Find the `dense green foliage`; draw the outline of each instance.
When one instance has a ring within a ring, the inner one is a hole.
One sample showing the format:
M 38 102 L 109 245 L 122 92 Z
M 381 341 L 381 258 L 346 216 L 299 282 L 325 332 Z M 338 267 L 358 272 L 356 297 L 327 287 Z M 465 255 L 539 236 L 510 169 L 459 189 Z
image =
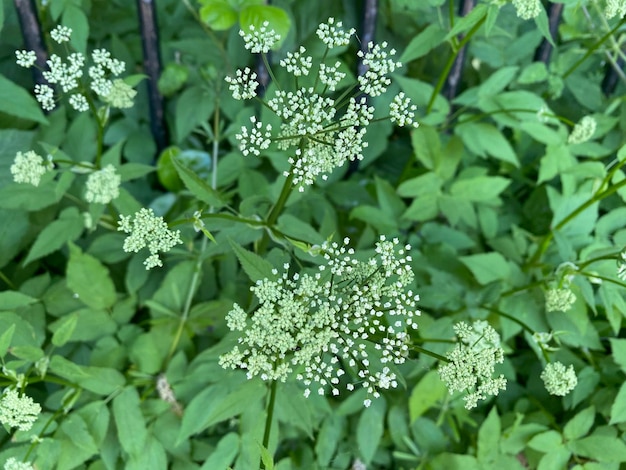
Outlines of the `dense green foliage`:
M 347 76 L 333 97 L 357 85 L 358 40 L 325 53 L 315 32 L 331 16 L 350 28 L 361 24 L 363 2 L 326 0 L 275 0 L 270 7 L 259 0 L 156 1 L 163 70 L 157 85 L 163 98 L 170 146 L 160 151 L 152 133 L 136 4 L 125 0 L 54 0 L 36 2 L 48 52 L 107 50 L 126 65 L 122 88 L 134 106 L 117 105 L 97 91 L 82 114 L 63 100 L 45 114 L 32 94 L 34 83 L 29 69 L 16 66 L 15 51 L 26 48 L 13 2 L 0 0 L 0 363 L 0 466 L 18 468 L 12 459 L 33 463 L 37 469 L 278 469 L 618 469 L 626 459 L 626 339 L 622 339 L 626 309 L 626 174 L 626 115 L 623 40 L 625 20 L 608 13 L 605 0 L 564 0 L 560 3 L 480 1 L 464 16 L 458 15 L 459 0 L 379 0 L 375 41 L 396 49 L 403 66 L 394 71 L 388 93 L 370 98 L 376 117 L 368 127 L 362 161 L 345 164 L 301 191 L 293 183 L 292 150 L 271 146 L 258 156 L 242 154 L 237 136 L 253 115 L 279 129 L 277 114 L 255 100 L 234 100 L 225 78 L 246 66 L 259 70 L 269 65 L 268 98 L 292 79 L 278 63 L 302 44 L 316 60 L 337 61 Z M 349 393 L 304 396 L 300 380 L 266 381 L 220 365 L 220 359 L 238 343 L 228 316 L 235 303 L 252 316 L 261 303 L 250 290 L 289 263 L 290 273 L 313 274 L 329 241 L 349 238 L 359 260 L 375 259 L 374 247 L 381 235 L 411 245 L 412 290 L 419 295 L 417 330 L 408 329 L 408 360 L 392 367 L 399 383 L 376 398 L 360 387 Z M 494 370 L 507 380 L 506 389 L 466 410 L 463 393 L 449 393 L 439 373 L 461 333 L 453 325 L 486 320 L 499 335 L 505 359 Z M 130 216 L 147 207 L 180 233 L 180 242 L 159 225 L 149 232 L 172 237 L 146 270 L 146 249 L 135 253 L 126 238 L 133 228 Z M 246 49 L 238 31 L 265 21 L 282 36 L 265 63 Z M 18 152 L 52 156 L 54 171 L 45 171 L 38 185 L 15 182 L 11 170 Z M 42 406 L 32 428 L 23 431 L 2 414 L 14 389 Z M 122 179 L 118 195 L 102 204 L 89 195 L 89 177 L 110 165 Z M 417 106 L 418 128 L 397 127 L 387 119 L 390 102 L 401 91 Z M 559 362 L 575 372 L 573 391 L 544 379 L 546 364 Z M 60 23 L 73 29 L 69 44 L 55 44 L 48 33 Z M 548 7 L 563 7 L 554 37 L 549 30 Z M 312 77 L 301 77 L 302 85 L 313 86 Z M 526 20 L 529 6 L 541 7 Z

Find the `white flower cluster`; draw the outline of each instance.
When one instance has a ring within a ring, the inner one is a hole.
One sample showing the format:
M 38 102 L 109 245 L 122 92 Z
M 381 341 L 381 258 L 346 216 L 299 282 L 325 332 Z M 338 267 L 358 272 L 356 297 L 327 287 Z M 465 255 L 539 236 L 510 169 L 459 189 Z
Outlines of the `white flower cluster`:
M 10 428 L 15 427 L 22 431 L 27 431 L 31 429 L 33 424 L 41 412 L 41 406 L 26 395 L 21 395 L 14 389 L 5 389 L 0 399 L 0 423 Z
M 258 156 L 275 141 L 279 149 L 293 152 L 288 160 L 292 167 L 284 175 L 292 178 L 293 183 L 302 192 L 307 185 L 312 185 L 321 174 L 323 180 L 336 168 L 341 166 L 347 161 L 362 160 L 368 143 L 364 140 L 368 126 L 373 118 L 373 108 L 368 106 L 364 97 L 359 102 L 353 97 L 338 103 L 332 98 L 323 95 L 328 91 L 335 91 L 346 74 L 340 71 L 341 62 L 337 61 L 334 65 L 320 64 L 314 87 L 304 87 L 291 91 L 278 89 L 266 104 L 282 121 L 277 135 L 272 135 L 270 126 L 265 127 L 254 118 L 251 129 L 244 126 L 236 136 L 242 154 Z M 376 97 L 385 91 L 390 81 L 387 75 L 402 65 L 391 58 L 396 50 L 386 51 L 387 43 L 376 45 L 370 42 L 368 52 L 359 54 L 368 70 L 359 80 L 362 92 Z M 225 79 L 235 99 L 247 99 L 255 97 L 257 88 L 256 75 L 248 67 Z M 327 48 L 347 45 L 355 30 L 343 31 L 342 23 L 330 18 L 327 22 L 320 25 L 316 33 Z M 307 55 L 304 46 L 280 61 L 280 65 L 297 78 L 312 73 L 313 59 Z M 408 125 L 416 127 L 415 108 L 401 92 L 390 106 L 390 119 L 401 126 Z M 254 30 L 248 34 L 241 33 L 249 50 L 255 51 L 268 49 L 274 39 L 265 26 L 260 31 Z M 268 44 L 259 38 L 266 36 L 270 37 Z
M 342 79 L 345 78 L 346 74 L 338 70 L 341 64 L 340 62 L 336 62 L 333 66 L 328 66 L 325 64 L 320 64 L 319 74 L 319 78 L 321 82 L 327 86 L 330 91 L 335 91 L 337 86 Z
M 33 151 L 29 151 L 25 153 L 17 152 L 14 162 L 10 167 L 10 171 L 13 177 L 14 182 L 19 183 L 26 183 L 34 186 L 38 186 L 43 175 L 54 168 L 52 161 L 52 157 L 48 155 L 48 163 L 44 165 L 44 158 Z
M 513 4 L 516 9 L 516 13 L 519 18 L 526 20 L 532 19 L 536 17 L 541 13 L 542 7 L 540 0 L 513 0 Z
M 459 341 L 455 347 L 445 355 L 449 362 L 439 365 L 438 371 L 442 381 L 444 382 L 450 393 L 457 391 L 464 391 L 468 392 L 464 397 L 465 409 L 471 409 L 477 406 L 479 400 L 486 400 L 489 395 L 497 396 L 500 390 L 506 390 L 506 380 L 502 374 L 494 379 L 495 364 L 504 362 L 504 352 L 500 345 L 500 338 L 497 332 L 485 321 L 475 321 L 471 326 L 464 322 L 460 322 L 454 325 L 454 329 Z
M 552 288 L 547 290 L 545 294 L 545 307 L 547 312 L 559 311 L 564 312 L 569 311 L 576 300 L 576 295 L 567 287 L 560 288 Z
M 121 182 L 121 177 L 116 172 L 114 165 L 108 165 L 100 170 L 99 170 L 92 173 L 87 177 L 85 198 L 87 202 L 94 203 L 106 204 L 117 198 L 119 195 L 119 189 Z
M 582 143 L 588 141 L 592 137 L 595 132 L 597 125 L 596 121 L 593 117 L 589 116 L 584 116 L 574 127 L 571 133 L 568 138 L 568 144 L 577 144 Z
M 54 90 L 51 85 L 57 85 L 65 94 L 69 94 L 69 103 L 76 111 L 83 112 L 89 110 L 89 100 L 86 94 L 85 86 L 80 82 L 83 76 L 86 59 L 82 53 L 73 52 L 68 55 L 65 62 L 58 54 L 52 54 L 46 63 L 48 70 L 43 71 L 43 76 L 49 84 L 37 84 L 34 89 L 36 97 L 44 110 L 49 111 L 53 110 L 56 106 Z M 110 53 L 102 48 L 92 51 L 91 59 L 94 64 L 88 68 L 88 74 L 91 81 L 89 87 L 106 103 L 113 107 L 122 108 L 132 107 L 136 91 L 119 79 L 110 80 L 111 75 L 115 77 L 124 72 L 125 64 L 117 59 L 112 58 Z M 34 65 L 36 58 L 34 51 L 16 51 L 17 64 L 23 67 L 30 67 Z M 57 26 L 51 33 L 52 38 L 59 44 L 69 41 L 72 31 L 69 27 Z
M 391 121 L 397 123 L 398 126 L 403 127 L 407 125 L 417 128 L 419 126 L 418 122 L 414 120 L 415 114 L 416 106 L 411 104 L 409 99 L 402 92 L 395 96 L 390 106 L 390 113 Z
M 34 467 L 29 463 L 19 462 L 16 458 L 12 457 L 8 458 L 3 466 L 3 470 L 34 470 Z
M 146 269 L 150 269 L 156 266 L 162 267 L 162 262 L 158 255 L 159 252 L 167 252 L 176 245 L 182 243 L 180 236 L 180 231 L 171 231 L 162 217 L 157 217 L 151 209 L 142 208 L 133 217 L 129 216 L 121 216 L 118 231 L 122 231 L 130 235 L 124 240 L 123 250 L 126 252 L 137 252 L 146 246 L 151 254 L 144 262 Z
M 564 396 L 574 389 L 578 383 L 576 374 L 572 365 L 567 368 L 560 362 L 556 362 L 552 363 L 548 363 L 540 376 L 543 381 L 547 391 L 553 395 L 560 396 Z
M 320 24 L 316 32 L 317 35 L 327 47 L 331 49 L 337 47 L 348 45 L 353 34 L 357 31 L 353 28 L 347 31 L 343 30 L 343 24 L 341 21 L 335 22 L 335 19 L 331 17 L 324 23 Z
M 358 76 L 358 81 L 361 88 L 362 92 L 371 96 L 378 96 L 384 93 L 392 81 L 386 75 L 394 72 L 396 68 L 402 67 L 401 63 L 391 59 L 396 53 L 395 49 L 391 49 L 388 53 L 385 49 L 389 46 L 386 41 L 379 45 L 369 41 L 367 52 L 359 51 L 358 56 L 363 59 L 363 64 L 368 67 L 364 75 Z
M 262 150 L 269 148 L 271 141 L 271 131 L 272 127 L 270 123 L 263 130 L 263 123 L 257 120 L 253 115 L 250 119 L 252 126 L 250 130 L 243 126 L 240 132 L 236 137 L 240 143 L 241 150 L 244 156 L 251 154 L 259 156 Z
M 415 306 L 419 298 L 407 288 L 413 280 L 413 273 L 409 265 L 411 258 L 408 254 L 409 246 L 400 247 L 397 239 L 390 241 L 382 237 L 376 245 L 376 256 L 367 261 L 359 261 L 354 256 L 354 250 L 347 248 L 350 239 L 344 239 L 343 245 L 325 243 L 320 250 L 324 253 L 324 262 L 312 273 L 289 275 L 289 265 L 285 264 L 282 276 L 274 269 L 275 278 L 259 281 L 251 289 L 259 300 L 260 305 L 251 316 L 236 304 L 226 317 L 228 328 L 241 332 L 238 345 L 219 359 L 224 368 L 246 369 L 248 378 L 259 376 L 264 380 L 286 380 L 293 375 L 306 386 L 305 397 L 314 389 L 321 395 L 328 392 L 338 396 L 341 377 L 348 372 L 357 376 L 359 384 L 368 391 L 367 407 L 370 403 L 370 397 L 378 398 L 380 389 L 396 388 L 397 384 L 396 376 L 389 365 L 404 363 L 408 354 L 406 327 L 418 328 L 413 318 L 420 313 Z M 348 382 L 345 387 L 349 391 L 354 390 L 355 384 Z
M 253 53 L 266 53 L 282 38 L 275 31 L 269 28 L 269 22 L 265 21 L 260 28 L 256 29 L 254 25 L 250 25 L 248 32 L 240 31 L 239 34 L 243 38 L 245 47 Z
M 259 84 L 256 80 L 257 74 L 247 67 L 242 70 L 238 69 L 235 77 L 226 76 L 225 80 L 229 85 L 229 89 L 231 92 L 234 99 L 239 100 L 244 100 L 254 98 L 256 95 L 256 90 Z
M 606 0 L 605 15 L 608 19 L 618 16 L 619 18 L 623 18 L 626 14 L 626 0 Z
M 284 68 L 290 73 L 297 77 L 299 76 L 308 75 L 312 65 L 312 57 L 305 55 L 306 49 L 302 46 L 300 46 L 299 51 L 293 52 L 289 52 L 286 59 L 281 59 L 279 63 Z

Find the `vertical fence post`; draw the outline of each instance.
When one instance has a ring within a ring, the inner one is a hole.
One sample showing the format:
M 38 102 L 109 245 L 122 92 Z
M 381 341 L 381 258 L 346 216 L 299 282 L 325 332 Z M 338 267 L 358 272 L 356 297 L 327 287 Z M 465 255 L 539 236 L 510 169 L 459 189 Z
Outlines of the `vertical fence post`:
M 159 153 L 168 145 L 167 131 L 164 122 L 164 110 L 162 97 L 158 90 L 157 83 L 162 70 L 159 47 L 158 29 L 156 19 L 156 11 L 155 0 L 137 0 L 137 5 L 139 14 L 144 62 L 144 69 L 149 78 L 147 83 L 150 114 L 150 123 L 151 131 Z
M 14 4 L 24 39 L 24 44 L 26 49 L 34 51 L 37 57 L 36 62 L 37 67 L 31 67 L 34 82 L 38 85 L 48 83 L 43 76 L 42 71 L 46 67 L 46 63 L 48 56 L 43 39 L 37 13 L 37 9 L 34 0 L 14 0 Z

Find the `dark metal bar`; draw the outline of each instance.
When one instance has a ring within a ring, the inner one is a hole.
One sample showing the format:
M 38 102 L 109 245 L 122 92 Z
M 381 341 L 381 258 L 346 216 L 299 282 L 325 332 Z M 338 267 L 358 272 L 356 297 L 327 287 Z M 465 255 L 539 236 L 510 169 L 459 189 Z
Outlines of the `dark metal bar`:
M 550 3 L 548 11 L 549 31 L 552 38 L 556 38 L 558 31 L 558 27 L 562 14 L 564 5 L 561 3 Z M 546 64 L 549 62 L 553 46 L 544 38 L 535 52 L 534 60 L 542 62 Z
M 137 0 L 137 5 L 139 14 L 144 61 L 144 69 L 149 78 L 147 82 L 150 113 L 150 125 L 152 134 L 159 152 L 161 152 L 168 144 L 168 138 L 164 118 L 164 112 L 163 99 L 158 90 L 157 84 L 162 68 L 159 47 L 158 29 L 157 25 L 155 0 Z
M 46 62 L 48 59 L 48 55 L 42 35 L 36 7 L 34 0 L 14 0 L 16 11 L 23 35 L 25 48 L 34 51 L 37 58 L 36 63 L 37 67 L 32 67 L 31 70 L 33 75 L 33 79 L 36 84 L 43 84 L 47 83 L 43 76 L 42 71 L 46 66 Z
M 368 44 L 374 41 L 378 14 L 378 0 L 364 0 L 363 5 L 362 27 L 360 33 L 361 42 L 360 47 L 361 51 L 364 53 L 368 52 Z M 357 171 L 359 167 L 359 160 L 350 161 L 346 177 Z M 363 64 L 362 58 L 359 58 L 357 65 L 357 73 L 359 76 L 364 75 L 367 71 L 367 66 Z M 363 97 L 368 97 L 364 95 L 362 95 L 356 98 L 359 100 Z
M 456 97 L 462 76 L 462 71 L 466 53 L 466 46 L 463 46 L 459 51 L 451 69 L 444 84 L 443 90 L 443 94 L 450 102 Z M 475 7 L 475 0 L 463 0 L 459 6 L 459 12 L 460 16 L 465 16 Z M 459 35 L 459 40 L 463 39 L 463 35 Z

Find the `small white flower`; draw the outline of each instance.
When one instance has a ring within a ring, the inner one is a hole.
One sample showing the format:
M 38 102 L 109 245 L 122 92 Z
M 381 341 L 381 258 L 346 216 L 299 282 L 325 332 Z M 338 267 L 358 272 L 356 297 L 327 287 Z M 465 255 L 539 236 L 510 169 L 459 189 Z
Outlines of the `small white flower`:
M 6 470 L 34 470 L 34 467 L 30 463 L 18 461 L 15 457 L 10 457 L 5 463 L 3 469 Z
M 545 294 L 545 307 L 547 312 L 559 311 L 566 312 L 570 310 L 576 300 L 576 295 L 567 286 L 562 288 L 552 288 L 547 290 Z
M 53 110 L 55 108 L 54 91 L 49 85 L 43 84 L 37 84 L 34 88 L 35 96 L 37 100 L 41 105 L 44 110 L 49 111 Z
M 248 32 L 240 31 L 239 34 L 243 38 L 245 47 L 253 53 L 267 53 L 282 37 L 273 30 L 269 29 L 269 22 L 265 21 L 260 28 L 256 29 L 254 25 L 251 25 Z
M 226 76 L 225 80 L 229 85 L 229 89 L 231 92 L 234 99 L 239 100 L 244 100 L 256 97 L 256 90 L 259 84 L 256 80 L 257 74 L 247 67 L 242 70 L 237 69 L 235 77 Z
M 117 198 L 119 195 L 119 187 L 121 183 L 121 177 L 116 172 L 114 165 L 108 165 L 100 170 L 92 173 L 88 176 L 86 184 L 86 191 L 85 198 L 87 202 L 94 203 L 106 204 Z
M 160 252 L 167 252 L 176 245 L 182 243 L 180 236 L 180 231 L 171 231 L 162 217 L 157 217 L 151 209 L 142 208 L 139 212 L 135 213 L 134 217 L 128 216 L 120 216 L 120 221 L 118 230 L 130 234 L 124 241 L 123 250 L 126 252 L 137 252 L 146 246 L 151 254 L 144 262 L 146 269 L 150 269 L 156 266 L 163 266 L 158 254 Z
M 408 125 L 416 128 L 420 125 L 414 120 L 415 114 L 416 106 L 411 104 L 409 98 L 405 97 L 405 94 L 402 92 L 395 96 L 390 106 L 390 113 L 391 121 L 396 123 L 401 127 Z
M 15 51 L 17 59 L 16 62 L 19 66 L 27 68 L 33 66 L 36 61 L 36 55 L 34 51 L 17 50 Z
M 33 151 L 29 151 L 25 153 L 17 152 L 13 165 L 10 167 L 10 171 L 13 176 L 13 180 L 18 183 L 26 183 L 38 186 L 42 177 L 50 168 L 49 164 L 44 165 L 44 159 Z
M 288 52 L 287 57 L 280 60 L 279 64 L 283 67 L 290 73 L 297 77 L 300 76 L 305 76 L 309 74 L 309 71 L 312 66 L 312 57 L 303 55 L 307 50 L 302 46 L 300 46 L 299 51 L 293 52 Z
M 244 156 L 251 154 L 257 156 L 259 156 L 262 150 L 269 148 L 271 141 L 271 130 L 272 128 L 270 124 L 266 125 L 264 131 L 262 122 L 256 120 L 256 119 L 253 115 L 250 119 L 252 123 L 252 127 L 250 131 L 245 127 L 242 127 L 241 132 L 235 136 L 239 142 L 241 150 Z
M 369 68 L 365 73 L 357 78 L 362 91 L 371 96 L 378 96 L 385 92 L 391 81 L 386 75 L 395 71 L 395 69 L 401 67 L 401 63 L 391 59 L 396 53 L 395 49 L 385 51 L 388 45 L 386 41 L 379 45 L 369 41 L 367 53 L 360 51 L 356 54 L 363 59 L 363 64 Z
M 101 96 L 104 102 L 108 103 L 113 107 L 122 109 L 131 107 L 135 104 L 133 100 L 137 93 L 133 88 L 120 79 L 116 79 L 112 81 L 109 91 L 106 95 Z
M 69 41 L 72 33 L 72 29 L 66 26 L 59 25 L 53 29 L 50 34 L 53 40 L 59 44 Z
M 568 144 L 577 144 L 582 143 L 588 141 L 592 137 L 595 132 L 597 125 L 596 120 L 591 116 L 584 116 L 574 127 L 571 133 L 568 138 Z
M 344 46 L 348 45 L 351 37 L 357 31 L 353 28 L 347 31 L 342 30 L 343 24 L 341 21 L 335 23 L 335 19 L 331 17 L 324 23 L 320 24 L 316 32 L 317 35 L 328 48 L 332 48 L 340 46 Z
M 610 19 L 618 15 L 621 20 L 626 14 L 626 0 L 606 0 L 605 15 L 608 19 Z
M 517 16 L 522 19 L 527 20 L 537 17 L 541 12 L 542 8 L 540 0 L 513 0 L 513 4 L 515 7 Z
M 84 112 L 89 110 L 89 106 L 85 96 L 79 93 L 71 95 L 69 99 L 70 104 L 76 111 L 80 112 Z
M 29 397 L 25 395 L 20 396 L 16 390 L 12 389 L 6 389 L 0 398 L 0 423 L 11 428 L 14 427 L 22 431 L 27 431 L 31 429 L 33 424 L 41 412 L 41 406 Z
M 345 78 L 346 74 L 338 71 L 341 64 L 340 62 L 336 62 L 334 66 L 328 66 L 325 64 L 320 64 L 319 77 L 321 82 L 328 86 L 330 91 L 334 91 L 341 80 Z
M 555 362 L 553 363 L 548 363 L 545 368 L 540 377 L 543 381 L 547 391 L 553 395 L 562 396 L 566 395 L 577 386 L 577 377 L 572 365 L 567 368 L 560 362 Z

